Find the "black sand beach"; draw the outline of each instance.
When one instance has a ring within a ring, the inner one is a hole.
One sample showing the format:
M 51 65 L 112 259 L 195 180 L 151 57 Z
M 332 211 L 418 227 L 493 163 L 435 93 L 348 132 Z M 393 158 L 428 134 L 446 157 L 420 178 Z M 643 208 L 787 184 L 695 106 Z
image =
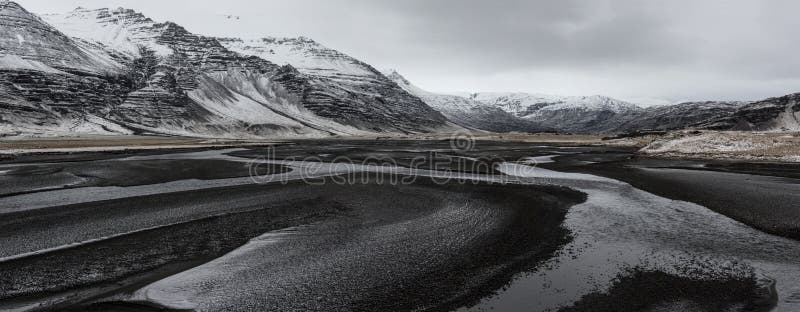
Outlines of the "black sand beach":
M 0 264 L 0 308 L 43 305 L 37 309 L 151 311 L 163 309 L 158 303 L 131 299 L 141 288 L 222 259 L 266 233 L 288 233 L 290 238 L 277 244 L 293 252 L 272 255 L 270 270 L 246 273 L 274 280 L 276 287 L 297 287 L 292 293 L 273 292 L 280 288 L 250 289 L 204 310 L 292 310 L 403 311 L 408 310 L 449 311 L 470 306 L 501 290 L 522 273 L 540 270 L 543 263 L 555 259 L 574 238 L 564 223 L 570 208 L 586 201 L 586 194 L 559 186 L 453 180 L 446 183 L 427 177 L 415 177 L 410 185 L 389 185 L 386 174 L 366 173 L 364 183 L 342 185 L 331 182 L 334 177 L 280 183 L 236 185 L 174 191 L 167 188 L 155 194 L 127 196 L 108 200 L 92 200 L 97 193 L 87 193 L 84 202 L 7 212 L 0 219 L 0 242 L 3 246 Z M 798 223 L 794 222 L 792 173 L 782 170 L 782 178 L 768 176 L 768 171 L 757 169 L 761 175 L 699 170 L 693 162 L 631 159 L 631 149 L 567 146 L 539 146 L 526 143 L 481 142 L 475 150 L 453 151 L 446 141 L 408 141 L 348 142 L 304 141 L 274 149 L 252 148 L 228 152 L 244 160 L 160 157 L 152 151 L 122 153 L 50 156 L 32 156 L 8 162 L 2 179 L 13 181 L 1 190 L 8 199 L 31 198 L 58 190 L 91 187 L 117 192 L 133 187 L 172 182 L 246 178 L 252 173 L 246 159 L 313 159 L 320 162 L 354 163 L 392 159 L 399 167 L 503 177 L 496 165 L 535 156 L 560 155 L 555 163 L 538 165 L 563 172 L 581 172 L 614 178 L 660 196 L 695 202 L 765 230 L 793 237 Z M 723 276 L 708 280 L 680 277 L 656 270 L 619 278 L 610 291 L 588 295 L 564 311 L 595 311 L 598 306 L 614 307 L 615 302 L 630 307 L 675 307 L 688 300 L 699 307 L 693 311 L 710 311 L 720 307 L 763 307 L 765 295 L 753 276 Z M 293 173 L 289 165 L 259 165 L 259 175 Z M 711 294 L 707 302 L 686 292 L 693 289 Z M 698 184 L 713 182 L 706 193 Z M 254 282 L 242 275 L 242 286 Z M 769 209 L 752 204 L 770 202 Z M 734 194 L 742 200 L 729 201 Z M 725 172 L 739 167 L 727 166 Z
M 542 165 L 542 167 L 560 171 L 586 173 L 611 178 L 629 183 L 635 187 L 668 198 L 696 203 L 768 233 L 800 240 L 800 182 L 797 178 L 800 174 L 800 167 L 790 164 L 784 164 L 732 161 L 677 160 L 642 158 L 612 150 L 597 149 L 593 152 L 576 155 L 567 155 L 556 158 L 556 163 Z
M 372 178 L 365 185 L 306 184 L 299 181 L 286 184 L 250 185 L 162 194 L 61 206 L 4 214 L 0 232 L 6 256 L 60 246 L 78 241 L 88 241 L 84 244 L 0 262 L 0 300 L 6 306 L 69 295 L 54 307 L 67 308 L 85 305 L 102 298 L 113 298 L 121 292 L 134 290 L 156 280 L 212 260 L 267 232 L 320 222 L 337 223 L 358 228 L 409 221 L 442 209 L 442 198 L 463 198 L 479 209 L 497 210 L 502 226 L 489 227 L 479 240 L 467 242 L 468 248 L 427 255 L 438 259 L 434 267 L 405 266 L 406 275 L 391 276 L 392 283 L 365 293 L 354 293 L 348 304 L 353 310 L 400 309 L 427 306 L 445 310 L 473 302 L 501 287 L 518 271 L 530 268 L 547 258 L 568 240 L 569 233 L 560 226 L 568 207 L 584 200 L 583 194 L 562 188 L 514 185 L 468 184 L 439 185 L 423 178 L 410 185 L 383 185 Z M 240 169 L 244 164 L 210 160 L 136 160 L 130 161 L 89 159 L 86 163 L 71 155 L 69 162 L 44 164 L 39 167 L 60 169 L 35 171 L 31 166 L 18 167 L 6 178 L 17 179 L 25 173 L 46 176 L 59 172 L 94 172 L 92 186 L 128 186 L 187 179 L 210 179 L 248 175 Z M 114 303 L 115 308 L 146 309 L 151 305 L 133 306 L 128 303 Z M 368 282 L 354 280 L 336 287 L 351 287 Z M 122 162 L 117 166 L 107 166 L 106 161 Z M 49 234 L 56 230 L 61 234 L 55 238 Z M 32 194 L 46 190 L 27 189 Z M 447 233 L 438 238 L 446 242 Z

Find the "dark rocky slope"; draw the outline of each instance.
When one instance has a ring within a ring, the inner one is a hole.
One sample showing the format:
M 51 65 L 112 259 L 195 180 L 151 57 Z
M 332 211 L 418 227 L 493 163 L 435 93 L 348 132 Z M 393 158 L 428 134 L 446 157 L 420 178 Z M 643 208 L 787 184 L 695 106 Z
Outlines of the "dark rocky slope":
M 387 133 L 421 133 L 455 128 L 444 117 L 376 72 L 375 83 L 352 86 L 337 80 L 301 72 L 290 65 L 278 65 L 259 57 L 231 51 L 214 38 L 194 34 L 173 22 L 158 23 L 132 10 L 89 10 L 81 8 L 63 15 L 48 15 L 41 19 L 13 2 L 3 0 L 0 4 L 0 81 L 0 105 L 5 111 L 0 117 L 0 131 L 54 134 L 75 133 L 142 133 L 218 137 L 353 135 Z

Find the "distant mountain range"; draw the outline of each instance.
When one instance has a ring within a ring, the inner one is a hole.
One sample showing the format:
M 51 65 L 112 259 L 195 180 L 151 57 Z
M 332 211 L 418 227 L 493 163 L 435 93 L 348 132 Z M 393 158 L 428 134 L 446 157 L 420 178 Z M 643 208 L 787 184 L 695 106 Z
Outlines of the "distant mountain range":
M 385 74 L 406 90 L 415 95 L 462 126 L 500 132 L 515 131 L 551 131 L 573 133 L 608 134 L 647 130 L 660 131 L 685 129 L 689 128 L 721 130 L 800 131 L 800 105 L 798 101 L 800 93 L 753 102 L 728 101 L 687 102 L 678 104 L 644 107 L 601 95 L 587 96 L 566 96 L 509 92 L 473 93 L 458 93 L 454 95 L 435 94 L 419 89 L 395 71 L 391 71 Z M 507 114 L 498 113 L 498 108 Z
M 799 130 L 797 95 L 751 103 L 733 102 L 702 102 L 644 108 L 604 96 L 574 97 L 519 93 L 481 93 L 446 95 L 428 92 L 416 87 L 396 71 L 379 72 L 370 65 L 307 38 L 264 38 L 258 39 L 216 38 L 193 34 L 176 23 L 155 21 L 135 11 L 127 9 L 77 9 L 69 13 L 36 16 L 12 1 L 0 1 L 0 134 L 30 133 L 49 135 L 84 133 L 111 134 L 149 134 L 206 137 L 315 137 L 450 132 L 466 128 L 494 132 L 533 132 L 612 133 L 646 129 L 678 129 L 693 127 L 716 129 Z
M 541 126 L 539 123 L 521 118 L 499 107 L 461 96 L 453 95 L 436 94 L 420 89 L 394 70 L 385 70 L 384 74 L 407 92 L 416 96 L 457 124 L 466 128 L 496 132 L 535 132 L 554 131 L 554 129 Z
M 644 130 L 674 130 L 692 128 L 722 130 L 793 131 L 800 131 L 800 105 L 798 101 L 800 93 L 753 102 L 708 101 L 704 102 L 689 102 L 671 105 L 643 107 L 603 96 L 569 97 L 519 93 L 477 93 L 466 95 L 470 99 L 500 108 L 523 119 L 532 121 L 541 126 L 554 129 L 560 132 L 585 133 L 617 133 Z

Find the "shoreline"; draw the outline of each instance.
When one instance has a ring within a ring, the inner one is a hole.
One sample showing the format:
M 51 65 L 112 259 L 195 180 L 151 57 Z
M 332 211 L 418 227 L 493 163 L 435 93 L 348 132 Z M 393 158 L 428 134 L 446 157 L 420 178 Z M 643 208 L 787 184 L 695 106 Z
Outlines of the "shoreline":
M 466 248 L 460 249 L 469 251 L 468 253 L 456 252 L 453 254 L 458 254 L 462 257 L 472 259 L 472 256 L 465 257 L 465 255 L 475 255 L 479 260 L 461 260 L 457 261 L 453 260 L 446 261 L 440 266 L 436 268 L 434 272 L 440 272 L 444 271 L 449 273 L 458 272 L 457 274 L 441 274 L 445 277 L 438 277 L 439 275 L 433 277 L 429 277 L 422 275 L 426 278 L 418 279 L 420 278 L 410 279 L 416 281 L 410 284 L 401 284 L 402 287 L 393 290 L 391 289 L 384 289 L 373 294 L 372 293 L 359 295 L 360 297 L 369 298 L 354 302 L 360 307 L 369 308 L 384 307 L 411 307 L 409 306 L 433 307 L 433 309 L 450 309 L 466 305 L 474 304 L 478 300 L 483 299 L 502 288 L 507 281 L 513 279 L 515 274 L 518 274 L 513 272 L 524 272 L 537 265 L 542 260 L 536 260 L 544 258 L 545 259 L 552 258 L 552 255 L 548 256 L 548 254 L 553 254 L 553 248 L 559 249 L 558 248 L 564 238 L 559 239 L 555 233 L 549 233 L 543 234 L 544 240 L 550 242 L 543 245 L 539 245 L 534 242 L 516 243 L 520 239 L 494 239 L 494 237 L 504 238 L 508 234 L 510 238 L 519 237 L 529 237 L 528 232 L 529 230 L 524 229 L 526 224 L 532 224 L 525 220 L 532 220 L 536 224 L 540 224 L 536 222 L 544 222 L 544 224 L 550 224 L 546 228 L 550 227 L 555 224 L 561 213 L 559 209 L 569 210 L 573 208 L 572 206 L 565 208 L 561 205 L 566 205 L 565 201 L 560 204 L 553 202 L 551 203 L 563 208 L 554 208 L 557 210 L 552 210 L 546 209 L 551 216 L 553 220 L 547 221 L 539 220 L 540 216 L 532 212 L 525 212 L 530 209 L 529 202 L 536 202 L 536 201 L 533 195 L 527 196 L 529 195 L 517 198 L 521 194 L 521 190 L 532 191 L 536 192 L 537 189 L 542 192 L 549 193 L 555 192 L 564 195 L 569 195 L 576 191 L 573 189 L 566 189 L 556 192 L 559 188 L 545 187 L 539 187 L 529 188 L 530 186 L 522 188 L 524 186 L 516 185 L 505 185 L 501 186 L 493 186 L 485 188 L 475 188 L 467 186 L 446 186 L 434 187 L 440 191 L 430 190 L 437 194 L 442 191 L 446 191 L 445 193 L 452 191 L 468 194 L 472 197 L 471 202 L 475 202 L 474 199 L 478 202 L 497 203 L 503 203 L 492 209 L 493 204 L 484 207 L 493 210 L 496 208 L 503 208 L 503 210 L 498 210 L 498 213 L 507 216 L 496 220 L 507 220 L 500 223 L 506 225 L 498 227 L 499 228 L 505 229 L 499 232 L 488 232 L 495 234 L 491 234 L 492 239 L 486 238 L 482 239 L 480 244 L 476 245 L 470 244 L 466 246 L 473 246 L 470 248 Z M 601 158 L 605 158 L 608 160 L 612 160 L 623 161 L 629 158 L 633 153 L 633 148 L 618 148 L 620 147 L 613 148 L 609 147 L 605 148 L 598 146 L 574 149 L 574 151 L 581 151 L 580 155 L 565 153 L 560 155 L 566 155 L 561 157 L 557 157 L 555 163 L 541 164 L 543 168 L 548 168 L 551 166 L 565 165 L 563 163 L 559 164 L 559 159 L 566 159 L 575 158 L 571 165 L 582 164 L 586 164 L 590 162 L 594 162 L 597 163 Z M 77 310 L 90 310 L 101 311 L 111 309 L 119 309 L 135 311 L 147 311 L 162 310 L 162 307 L 136 301 L 132 301 L 123 295 L 125 290 L 116 289 L 100 294 L 95 294 L 94 300 L 101 299 L 101 301 L 109 300 L 109 302 L 93 306 L 82 306 L 74 308 Z M 390 141 L 375 145 L 374 143 L 372 148 L 363 148 L 362 143 L 354 144 L 357 148 L 355 149 L 345 149 L 331 148 L 327 146 L 325 141 L 320 142 L 312 142 L 307 146 L 294 146 L 289 150 L 281 152 L 288 152 L 289 154 L 302 153 L 320 154 L 323 150 L 326 153 L 335 153 L 340 152 L 354 157 L 363 156 L 362 154 L 369 150 L 376 150 L 381 151 L 385 143 L 392 146 L 394 142 Z M 471 155 L 479 158 L 482 155 L 491 155 L 497 153 L 499 148 L 504 148 L 506 155 L 510 157 L 519 156 L 516 154 L 527 154 L 531 152 L 527 149 L 519 150 L 516 148 L 525 147 L 527 144 L 497 144 L 503 146 L 479 145 L 486 149 L 473 152 L 477 155 Z M 408 146 L 396 147 L 391 153 L 396 156 L 407 154 L 410 149 L 412 154 L 417 153 L 423 153 L 421 152 L 423 146 L 419 146 L 420 144 L 425 146 L 429 149 L 435 149 L 442 146 L 446 147 L 448 144 L 447 142 L 421 143 L 407 142 Z M 208 190 L 200 192 L 185 192 L 185 194 L 159 195 L 152 195 L 161 198 L 173 198 L 169 201 L 160 201 L 152 197 L 150 201 L 144 202 L 145 206 L 151 206 L 146 204 L 150 202 L 178 202 L 190 199 L 197 200 L 198 199 L 192 199 L 198 195 L 207 193 L 215 190 Z M 328 192 L 323 193 L 329 195 L 322 195 L 325 196 L 334 196 L 330 198 L 334 202 L 339 202 L 343 200 L 346 202 L 351 200 L 354 203 L 362 202 L 360 199 L 352 198 L 342 195 L 341 189 L 336 188 L 328 189 Z M 327 304 L 344 304 L 343 302 L 335 301 L 337 297 L 334 296 L 323 289 L 326 289 L 324 285 L 320 286 L 313 286 L 323 290 L 317 290 L 312 294 L 321 294 L 327 298 L 319 303 L 325 302 Z M 220 194 L 226 194 L 232 196 L 231 198 L 237 198 L 229 193 L 232 191 L 239 192 L 248 196 L 252 196 L 257 195 L 249 191 L 251 188 L 245 187 L 232 187 L 223 189 L 228 191 L 222 192 L 223 188 L 219 189 Z M 472 278 L 473 283 L 466 286 L 459 292 L 452 295 L 446 295 L 455 288 L 449 288 L 454 287 L 465 284 L 461 282 L 462 278 L 477 275 L 479 280 L 484 282 L 476 281 Z M 367 194 L 381 190 L 387 191 L 382 195 L 389 195 L 396 196 L 387 188 L 380 188 L 365 186 L 361 186 L 356 190 L 362 190 L 362 192 L 356 192 L 353 194 Z M 314 243 L 303 243 L 299 245 L 295 242 L 287 242 L 283 249 L 290 250 L 303 250 L 304 246 L 314 246 Z M 469 269 L 465 269 L 465 267 L 471 267 L 470 265 L 480 264 L 485 265 L 492 263 L 499 263 L 498 266 L 491 266 L 493 271 L 474 271 L 478 273 L 469 270 L 479 270 L 477 268 Z M 488 243 L 494 241 L 507 242 L 508 246 L 500 246 L 504 248 L 499 249 L 500 253 L 488 252 L 484 251 L 485 248 L 498 248 L 497 243 L 488 244 L 489 247 L 481 247 L 484 243 Z M 419 291 L 419 287 L 425 287 L 438 284 L 443 282 L 445 286 L 431 288 L 430 291 Z M 382 202 L 386 201 L 391 203 L 400 202 L 399 200 L 391 200 L 383 199 L 383 196 L 377 196 L 370 195 L 370 199 L 374 197 L 378 201 Z M 526 250 L 529 252 L 532 250 L 536 252 L 524 255 L 520 263 L 520 258 L 514 257 L 522 250 Z M 423 185 L 417 185 L 413 188 L 410 188 L 406 191 L 418 191 L 421 189 L 428 189 L 424 185 L 428 183 L 423 183 Z M 294 299 L 290 296 L 286 304 L 290 305 L 302 302 L 302 299 Z M 578 194 L 573 194 L 566 198 L 575 197 L 566 201 L 571 202 L 580 202 Z M 130 200 L 113 200 L 102 204 L 106 205 L 112 203 L 130 202 Z M 414 274 L 410 274 L 407 272 L 408 268 L 397 272 L 405 272 L 407 273 L 397 274 L 399 276 L 418 276 Z M 417 207 L 420 209 L 414 208 L 412 211 L 414 215 L 429 208 L 421 209 L 425 207 Z M 685 283 L 682 281 L 675 281 L 670 278 L 667 278 L 668 284 L 676 284 Z M 298 265 L 293 262 L 287 262 L 286 267 L 290 269 L 286 272 L 290 272 L 294 265 Z M 381 263 L 377 268 L 393 268 L 390 264 Z M 393 211 L 392 213 L 387 215 L 387 218 L 401 217 L 401 219 L 406 218 L 399 215 L 395 215 Z M 317 270 L 308 270 L 304 269 L 301 271 L 316 272 L 327 272 L 328 270 L 321 269 Z M 419 263 L 419 261 L 413 261 L 413 259 L 408 259 L 403 263 Z M 81 159 L 81 157 L 70 156 L 65 158 L 73 160 L 76 159 Z M 406 299 L 398 301 L 395 299 L 399 296 L 402 298 L 410 297 L 413 299 Z M 302 193 L 304 194 L 313 189 L 307 188 L 303 188 Z M 123 205 L 118 207 L 120 212 L 125 211 L 125 206 Z M 81 247 L 73 249 L 71 251 L 79 251 L 84 249 L 86 247 Z M 84 259 L 81 257 L 61 257 L 67 259 L 73 258 L 76 259 Z M 419 241 L 432 242 L 437 240 L 422 239 Z M 517 207 L 516 201 L 520 205 L 524 205 L 525 209 L 518 209 L 524 206 Z M 97 157 L 93 155 L 87 156 L 89 157 L 84 156 L 83 159 Z M 476 195 L 476 190 L 486 194 Z M 342 261 L 335 262 L 338 263 L 349 263 L 350 261 Z M 241 152 L 239 156 L 246 156 L 247 153 Z M 250 151 L 251 154 L 258 154 L 258 151 Z M 352 193 L 353 188 L 347 188 L 348 192 Z M 155 235 L 144 235 L 151 238 L 156 237 Z M 184 196 L 185 200 L 174 196 Z M 70 270 L 68 265 L 62 270 Z M 90 255 L 93 253 L 86 253 L 85 250 L 82 254 Z M 274 278 L 278 281 L 284 280 L 281 278 Z M 114 280 L 108 283 L 114 286 Z M 441 300 L 441 296 L 450 299 Z M 359 292 L 352 292 L 354 297 Z M 568 150 L 573 151 L 573 147 L 569 147 Z M 439 194 L 430 198 L 438 198 Z M 239 224 L 242 222 L 234 222 L 231 224 Z M 191 270 L 195 268 L 194 265 L 188 269 Z M 31 272 L 36 272 L 36 270 L 25 270 Z M 259 186 L 259 192 L 264 191 Z M 52 263 L 68 263 L 68 262 L 54 262 Z M 29 159 L 35 159 L 38 157 L 30 157 Z M 563 220 L 559 222 L 563 227 Z M 254 257 L 254 259 L 259 259 L 263 257 Z M 425 259 L 434 259 L 430 257 L 425 257 Z M 150 274 L 148 271 L 141 274 Z M 286 275 L 287 278 L 295 275 Z M 226 226 L 225 226 L 219 228 L 231 228 Z M 148 239 L 145 241 L 153 241 L 153 239 Z M 134 240 L 131 242 L 141 241 L 143 240 Z M 237 285 L 243 287 L 247 284 Z M 350 286 L 350 284 L 345 284 L 342 286 Z M 113 296 L 114 293 L 118 294 L 119 296 Z M 168 177 L 161 177 L 158 179 L 166 178 L 170 178 Z M 253 202 L 261 202 L 261 200 L 257 200 Z M 721 293 L 725 290 L 717 290 Z M 108 210 L 105 206 L 104 212 Z M 475 211 L 486 211 L 481 209 Z M 415 250 L 417 249 L 411 248 L 408 250 Z M 318 268 L 315 266 L 311 266 L 311 268 Z M 401 205 L 396 208 L 402 208 L 402 205 Z M 543 153 L 553 153 L 548 151 Z M 558 171 L 563 171 L 560 169 L 555 169 Z M 501 262 L 504 258 L 506 262 Z M 451 270 L 450 267 L 457 268 Z M 315 148 L 318 148 L 322 150 L 316 150 Z M 558 198 L 563 196 L 554 196 Z M 490 218 L 489 220 L 494 220 L 494 218 Z M 507 226 L 509 225 L 518 225 L 516 226 Z M 472 231 L 467 231 L 465 233 L 469 233 Z M 465 263 L 467 265 L 458 265 Z M 130 286 L 129 287 L 137 288 L 138 287 Z M 326 288 L 330 290 L 335 288 Z M 662 280 L 664 279 L 658 279 L 655 281 Z M 339 142 L 343 144 L 347 142 Z M 197 228 L 197 226 L 193 226 L 193 228 Z M 417 234 L 421 232 L 413 232 Z M 509 257 L 500 255 L 508 255 Z M 265 274 L 273 274 L 269 273 L 265 272 Z M 255 185 L 252 189 L 255 190 Z M 357 208 L 357 205 L 352 207 Z M 485 222 L 481 221 L 482 225 Z M 109 177 L 116 177 L 113 175 Z M 121 246 L 123 244 L 116 244 Z M 107 244 L 106 248 L 110 246 Z M 539 246 L 537 247 L 530 247 L 532 246 Z M 42 224 L 46 224 L 43 221 Z M 436 228 L 440 228 L 438 225 Z M 168 233 L 164 233 L 166 236 Z M 282 248 L 278 248 L 279 251 Z M 320 277 L 324 277 L 324 273 L 323 275 Z M 323 281 L 326 279 L 320 279 Z M 190 287 L 186 289 L 192 289 Z M 725 299 L 726 302 L 729 299 Z M 246 188 L 247 192 L 244 191 Z M 552 196 L 553 194 L 547 195 Z M 500 212 L 507 211 L 504 213 Z M 255 267 L 260 267 L 256 265 Z
M 180 137 L 141 136 L 97 136 L 75 137 L 21 138 L 0 138 L 0 158 L 30 155 L 51 154 L 61 154 L 103 152 L 116 152 L 162 150 L 201 149 L 212 149 L 242 147 L 262 147 L 299 142 L 328 141 L 334 142 L 411 141 L 435 141 L 452 139 L 453 134 L 439 134 L 435 135 L 405 136 L 336 137 L 324 138 L 283 138 L 256 140 L 252 139 L 215 139 Z M 497 135 L 469 134 L 469 140 L 482 141 L 540 143 L 565 144 L 575 145 L 598 144 L 602 143 L 602 136 L 596 135 L 565 135 L 543 134 L 519 135 Z
M 796 182 L 800 175 L 800 165 L 796 163 L 758 162 L 728 160 L 686 159 L 671 159 L 629 156 L 618 154 L 611 155 L 600 152 L 595 154 L 567 155 L 554 158 L 555 162 L 541 165 L 545 168 L 560 171 L 591 174 L 628 183 L 637 188 L 670 199 L 691 202 L 708 208 L 763 232 L 796 240 L 800 238 L 800 213 L 794 208 L 800 199 Z M 589 163 L 586 159 L 592 159 Z
M 471 139 L 475 145 L 479 146 L 481 142 L 496 142 L 542 144 L 557 146 L 629 148 L 636 157 L 669 160 L 749 162 L 756 163 L 800 164 L 800 145 L 794 155 L 792 147 L 782 147 L 779 155 L 767 150 L 718 151 L 690 152 L 674 149 L 660 151 L 652 148 L 654 142 L 662 143 L 666 138 L 636 138 L 608 139 L 601 135 L 545 134 L 501 134 L 467 133 L 465 138 L 453 136 L 457 134 L 362 136 L 319 138 L 233 139 L 220 139 L 155 136 L 97 136 L 25 138 L 0 138 L 0 163 L 13 160 L 19 157 L 82 154 L 110 154 L 148 152 L 176 152 L 207 149 L 242 148 L 250 147 L 255 148 L 323 141 L 334 142 L 398 142 L 419 141 L 423 142 Z M 757 137 L 796 140 L 791 134 L 752 134 Z M 732 136 L 747 138 L 747 134 L 740 133 L 732 134 L 715 132 L 711 134 L 723 137 Z M 690 135 L 682 132 L 675 135 Z
M 440 267 L 435 265 L 431 270 L 442 270 L 448 274 L 424 274 L 425 270 L 404 277 L 402 273 L 394 277 L 404 279 L 423 274 L 410 279 L 418 282 L 403 284 L 393 291 L 377 291 L 373 294 L 363 294 L 363 299 L 354 303 L 365 307 L 420 306 L 434 305 L 443 309 L 469 304 L 500 288 L 516 273 L 547 259 L 567 239 L 567 234 L 560 230 L 560 225 L 567 208 L 585 199 L 579 192 L 556 187 L 544 186 L 502 186 L 485 183 L 477 185 L 457 185 L 439 186 L 430 182 L 420 181 L 399 194 L 390 186 L 371 185 L 359 186 L 361 190 L 380 193 L 386 196 L 369 195 L 379 202 L 400 202 L 390 199 L 414 190 L 427 190 L 429 196 L 445 199 L 447 194 L 468 194 L 474 200 L 486 203 L 482 207 L 495 211 L 496 216 L 479 222 L 499 222 L 510 226 L 491 227 L 486 229 L 487 236 L 463 246 L 466 249 L 457 249 L 447 253 Z M 175 236 L 176 228 L 187 228 L 183 232 L 198 228 L 210 228 L 199 224 L 232 218 L 255 221 L 272 219 L 244 217 L 251 214 L 264 214 L 261 212 L 243 212 L 234 215 L 215 217 L 124 236 L 45 254 L 37 255 L 0 264 L 0 273 L 13 281 L 20 277 L 13 272 L 43 272 L 42 286 L 52 285 L 56 291 L 42 298 L 37 295 L 32 296 L 12 297 L 2 305 L 6 309 L 53 299 L 67 297 L 63 303 L 50 308 L 79 311 L 102 311 L 111 308 L 120 308 L 133 311 L 155 311 L 164 310 L 156 304 L 129 301 L 125 294 L 164 279 L 219 259 L 219 255 L 170 264 L 151 270 L 135 272 L 142 264 L 137 260 L 138 248 L 146 251 L 158 246 L 141 245 L 141 242 L 156 241 L 180 242 L 181 240 L 164 240 L 161 236 Z M 117 258 L 122 257 L 122 261 L 113 263 L 129 266 L 135 271 L 120 278 L 114 278 L 85 286 L 58 288 L 59 283 L 50 279 L 45 271 L 33 269 L 37 266 L 67 272 L 56 274 L 69 279 L 71 273 L 82 266 L 107 261 L 92 255 L 95 250 L 130 250 L 122 253 L 113 253 Z M 338 186 L 320 188 L 320 196 L 332 205 L 342 201 L 353 201 L 352 205 L 347 203 L 340 214 L 335 212 L 329 217 L 344 218 L 344 223 L 357 222 L 353 225 L 370 227 L 372 223 L 361 224 L 353 213 L 366 209 L 363 213 L 383 215 L 390 220 L 397 218 L 397 226 L 405 227 L 405 219 L 413 220 L 438 210 L 429 207 L 430 200 L 423 200 L 406 207 L 412 212 L 410 216 L 396 214 L 394 209 L 383 212 L 369 212 L 369 207 L 359 207 L 361 200 L 359 196 L 344 195 Z M 230 195 L 231 190 L 247 196 L 266 196 L 263 185 L 219 189 Z M 130 199 L 85 205 L 108 211 L 110 203 L 117 203 L 111 211 L 125 212 Z M 182 202 L 181 197 L 193 198 L 197 192 L 161 195 L 168 198 L 176 197 L 174 202 Z M 538 214 L 523 208 L 532 201 L 540 202 L 542 206 L 537 208 Z M 49 218 L 46 210 L 26 213 L 41 218 Z M 409 268 L 397 267 L 388 262 L 383 265 L 399 272 L 407 272 Z M 475 283 L 469 285 L 466 292 L 453 293 L 464 282 Z M 448 257 L 463 252 L 474 253 L 475 257 Z M 293 183 L 304 190 L 302 197 L 315 188 Z M 312 212 L 320 209 L 311 209 L 311 220 L 317 220 L 323 216 Z M 418 287 L 434 287 L 431 291 L 417 292 Z M 274 190 L 282 192 L 287 186 L 276 185 Z M 86 264 L 77 265 L 75 261 L 93 259 Z M 37 277 L 29 276 L 17 281 L 31 281 Z M 229 226 L 215 226 L 214 228 L 234 230 Z M 156 258 L 171 259 L 168 254 L 160 255 Z M 313 206 L 328 207 L 324 203 L 314 204 L 308 203 Z M 526 226 L 528 220 L 539 226 Z M 111 302 L 93 305 L 98 300 Z M 530 236 L 543 238 L 540 242 Z M 48 209 L 56 214 L 59 209 Z M 243 235 L 249 240 L 254 235 Z M 196 234 L 193 240 L 204 236 Z M 189 248 L 180 243 L 181 249 Z M 323 292 L 326 297 L 334 295 Z M 241 224 L 241 220 L 230 224 Z M 139 247 L 131 248 L 131 243 Z M 412 264 L 418 261 L 405 261 Z

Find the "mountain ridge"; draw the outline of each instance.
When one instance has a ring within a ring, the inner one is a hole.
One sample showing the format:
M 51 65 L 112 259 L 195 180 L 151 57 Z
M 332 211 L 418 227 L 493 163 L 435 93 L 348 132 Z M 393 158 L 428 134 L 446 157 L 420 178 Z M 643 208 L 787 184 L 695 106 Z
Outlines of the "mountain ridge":
M 430 106 L 439 111 L 455 123 L 465 127 L 479 130 L 504 133 L 509 132 L 552 132 L 553 130 L 539 125 L 534 122 L 519 118 L 497 107 L 456 95 L 436 94 L 417 87 L 395 70 L 387 69 L 383 71 L 384 75 L 408 92 L 418 97 Z
M 449 132 L 466 129 L 496 132 L 552 132 L 597 134 L 649 130 L 704 129 L 766 131 L 792 131 L 800 129 L 796 94 L 751 102 L 691 102 L 672 105 L 644 107 L 605 96 L 567 96 L 514 92 L 493 92 L 437 94 L 419 88 L 395 71 L 379 71 L 369 64 L 306 37 L 287 38 L 266 36 L 256 39 L 205 36 L 193 33 L 173 22 L 158 22 L 132 9 L 77 9 L 61 14 L 35 15 L 13 1 L 1 0 L 0 5 L 0 106 L 0 132 L 66 134 L 77 133 L 126 134 L 132 133 L 207 137 L 322 137 Z
M 157 22 L 131 9 L 91 9 L 79 8 L 64 14 L 49 14 L 41 18 L 10 1 L 4 1 L 1 13 L 15 18 L 6 18 L 0 34 L 0 74 L 4 75 L 5 99 L 0 99 L 0 105 L 14 108 L 13 112 L 0 119 L 1 129 L 27 131 L 95 131 L 106 133 L 147 133 L 189 136 L 225 137 L 362 135 L 388 133 L 423 133 L 457 128 L 440 114 L 398 87 L 378 73 L 373 83 L 354 86 L 340 79 L 304 73 L 289 64 L 278 65 L 256 56 L 231 51 L 216 38 L 193 34 L 174 22 Z M 74 85 L 64 74 L 77 73 L 76 81 L 93 75 L 100 84 L 112 86 L 117 92 L 98 90 L 93 96 L 109 95 L 103 100 L 93 99 L 87 107 L 87 92 L 72 92 L 68 98 L 57 93 L 60 88 L 79 91 L 92 88 Z M 33 49 L 27 54 L 9 48 L 17 41 L 22 46 L 26 35 L 46 34 L 33 42 L 52 45 L 53 49 Z M 21 81 L 29 81 L 29 87 L 39 90 L 35 95 L 20 89 Z M 94 125 L 60 127 L 62 123 Z M 36 82 L 48 79 L 47 85 Z M 55 113 L 52 105 L 60 106 Z

